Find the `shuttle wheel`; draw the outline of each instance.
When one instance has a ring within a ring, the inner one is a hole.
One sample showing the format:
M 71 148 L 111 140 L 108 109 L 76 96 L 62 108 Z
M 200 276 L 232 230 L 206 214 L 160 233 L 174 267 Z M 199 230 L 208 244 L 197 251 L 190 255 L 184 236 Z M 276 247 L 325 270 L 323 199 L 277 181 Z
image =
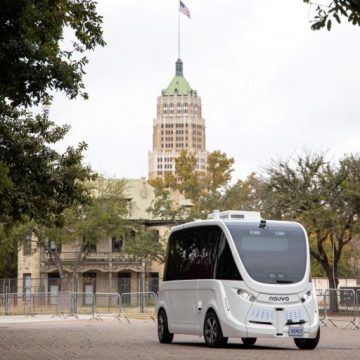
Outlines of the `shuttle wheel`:
M 243 344 L 248 346 L 253 345 L 256 343 L 257 338 L 248 337 L 248 338 L 243 337 L 241 338 L 243 343 Z
M 161 309 L 158 314 L 158 336 L 160 343 L 171 343 L 173 339 L 174 334 L 170 333 L 168 329 L 168 325 L 166 312 L 162 309 Z
M 294 341 L 297 347 L 302 350 L 310 350 L 314 349 L 318 345 L 320 337 L 320 326 L 319 328 L 316 337 L 312 339 L 313 338 L 294 338 Z
M 223 335 L 220 323 L 216 314 L 214 311 L 210 310 L 207 314 L 205 318 L 203 331 L 206 344 L 210 347 L 218 347 L 222 346 L 226 344 L 228 340 L 228 338 L 223 336 Z

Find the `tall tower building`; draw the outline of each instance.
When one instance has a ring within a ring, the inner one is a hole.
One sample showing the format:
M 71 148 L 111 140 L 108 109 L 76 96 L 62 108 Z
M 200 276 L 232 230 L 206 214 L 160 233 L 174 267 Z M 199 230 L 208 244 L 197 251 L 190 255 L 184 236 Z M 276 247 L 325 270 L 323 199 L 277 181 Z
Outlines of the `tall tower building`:
M 207 155 L 205 137 L 205 121 L 202 116 L 201 98 L 197 95 L 197 91 L 192 89 L 183 74 L 183 62 L 179 58 L 176 62 L 176 68 L 175 75 L 168 86 L 157 99 L 157 117 L 153 123 L 153 149 L 149 153 L 149 179 L 153 179 L 159 177 L 163 177 L 167 173 L 175 174 L 175 159 L 181 150 L 186 150 L 195 154 L 197 161 L 197 170 L 205 172 Z

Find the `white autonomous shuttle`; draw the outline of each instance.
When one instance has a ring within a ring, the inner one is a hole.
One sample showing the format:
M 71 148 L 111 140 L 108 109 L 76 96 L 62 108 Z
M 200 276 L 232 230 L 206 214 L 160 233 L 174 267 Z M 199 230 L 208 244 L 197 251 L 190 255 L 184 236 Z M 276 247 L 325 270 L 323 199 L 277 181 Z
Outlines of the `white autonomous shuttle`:
M 299 349 L 313 349 L 317 346 L 320 336 L 320 328 L 316 296 L 311 280 L 309 247 L 306 231 L 300 224 L 295 222 L 262 220 L 259 212 L 231 211 L 214 211 L 209 220 L 198 220 L 173 228 L 169 236 L 163 282 L 160 287 L 157 305 L 158 335 L 160 343 L 171 343 L 175 334 L 203 335 L 207 346 L 214 347 L 225 345 L 229 337 L 240 337 L 245 345 L 254 345 L 257 338 L 264 337 L 280 338 L 291 337 Z

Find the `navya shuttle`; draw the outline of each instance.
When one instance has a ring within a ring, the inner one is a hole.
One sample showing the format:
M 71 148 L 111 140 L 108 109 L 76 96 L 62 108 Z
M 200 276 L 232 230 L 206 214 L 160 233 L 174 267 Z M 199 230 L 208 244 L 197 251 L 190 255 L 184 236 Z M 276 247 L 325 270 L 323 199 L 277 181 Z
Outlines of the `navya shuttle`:
M 215 210 L 208 220 L 198 220 L 173 228 L 169 236 L 163 282 L 160 287 L 157 305 L 158 335 L 160 343 L 171 343 L 175 334 L 203 335 L 207 346 L 214 347 L 225 345 L 229 337 L 238 337 L 247 345 L 254 345 L 257 338 L 292 338 L 299 349 L 313 349 L 317 346 L 320 336 L 320 328 L 316 296 L 311 280 L 309 246 L 306 231 L 299 223 L 293 222 L 263 220 L 258 212 L 234 211 L 219 212 Z

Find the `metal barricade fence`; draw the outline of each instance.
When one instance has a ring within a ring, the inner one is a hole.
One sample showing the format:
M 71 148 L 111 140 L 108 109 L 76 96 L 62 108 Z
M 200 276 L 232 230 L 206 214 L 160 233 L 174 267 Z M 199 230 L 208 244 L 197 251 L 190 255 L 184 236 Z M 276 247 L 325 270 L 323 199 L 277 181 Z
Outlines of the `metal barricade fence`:
M 38 315 L 52 314 L 56 311 L 57 307 L 57 303 L 53 298 L 54 296 L 57 297 L 57 294 L 51 293 L 47 293 L 43 292 L 41 293 L 37 293 L 25 295 L 26 307 L 26 311 L 25 315 L 29 315 L 33 316 Z
M 122 302 L 121 297 L 119 293 L 95 293 L 94 296 L 95 305 L 94 310 L 93 318 L 100 320 L 104 317 L 108 317 L 109 316 L 119 320 L 123 317 L 125 317 L 123 313 L 122 306 Z
M 127 319 L 130 318 L 144 319 L 149 318 L 155 320 L 156 302 L 156 296 L 154 292 L 135 292 L 131 293 L 121 293 L 122 306 L 124 315 Z
M 56 316 L 65 317 L 66 315 L 70 315 L 73 314 L 72 293 L 71 291 L 61 291 L 63 292 L 54 293 L 50 293 L 52 294 L 50 298 L 51 303 L 55 303 L 56 305 L 56 310 L 55 314 L 52 315 Z
M 56 307 L 49 304 L 49 298 L 54 294 L 48 293 L 44 293 L 28 294 L 9 293 L 7 294 L 0 295 L 0 311 L 2 315 L 29 315 L 33 316 L 39 314 L 51 314 L 55 311 Z
M 356 312 L 356 316 L 354 324 L 355 325 L 351 328 L 354 329 L 360 329 L 360 289 L 357 289 L 355 293 Z
M 155 321 L 156 313 L 156 294 L 153 292 L 116 293 L 105 293 L 75 292 L 65 292 L 31 293 L 22 294 L 16 293 L 12 293 L 0 294 L 0 316 L 17 315 L 49 315 L 65 317 L 74 316 L 81 314 L 91 315 L 92 318 L 112 317 L 119 319 L 124 318 L 129 322 L 129 318 L 146 319 L 151 318 Z M 319 314 L 319 318 L 323 326 L 330 324 L 337 327 L 339 322 L 342 322 L 344 329 L 351 325 L 353 329 L 360 329 L 360 289 L 355 290 L 350 288 L 344 289 L 326 289 L 325 291 L 317 290 L 316 294 L 318 303 Z
M 76 317 L 76 315 L 93 315 L 95 312 L 95 297 L 93 293 L 89 292 L 76 292 L 71 293 L 71 315 Z
M 0 313 L 5 316 L 10 315 L 24 315 L 26 312 L 26 301 L 24 295 L 20 295 L 16 293 L 6 293 L 8 294 L 4 294 L 0 295 Z
M 320 323 L 321 321 L 321 326 L 324 326 L 326 315 L 326 299 L 325 292 L 324 292 L 320 289 L 316 289 L 316 296 L 318 307 L 319 317 Z
M 336 322 L 345 322 L 344 329 L 350 324 L 355 325 L 355 322 L 357 309 L 355 301 L 355 291 L 352 289 L 326 289 L 325 294 L 325 310 L 326 314 L 324 324 L 326 327 L 328 322 L 337 327 Z

